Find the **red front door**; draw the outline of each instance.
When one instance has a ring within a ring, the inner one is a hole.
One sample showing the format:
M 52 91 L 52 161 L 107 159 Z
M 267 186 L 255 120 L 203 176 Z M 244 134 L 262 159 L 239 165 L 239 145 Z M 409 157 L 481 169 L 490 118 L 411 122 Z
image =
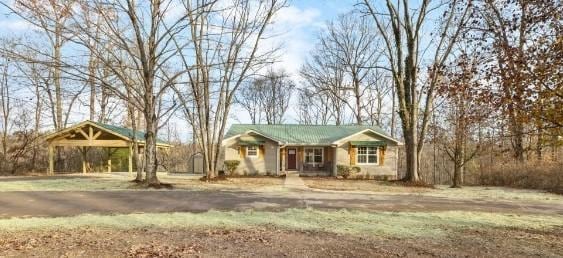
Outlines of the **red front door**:
M 297 168 L 297 161 L 296 156 L 297 158 L 297 152 L 295 148 L 288 148 L 287 153 L 287 162 L 288 160 L 287 169 L 290 170 L 294 169 L 293 170 Z

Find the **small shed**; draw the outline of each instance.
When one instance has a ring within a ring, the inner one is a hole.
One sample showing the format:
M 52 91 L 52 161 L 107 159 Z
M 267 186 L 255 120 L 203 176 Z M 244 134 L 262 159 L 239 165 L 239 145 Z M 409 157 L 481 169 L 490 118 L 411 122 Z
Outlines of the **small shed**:
M 86 154 L 91 147 L 114 148 L 128 148 L 128 172 L 132 174 L 133 164 L 133 153 L 134 139 L 138 144 L 139 148 L 137 152 L 143 148 L 145 144 L 145 133 L 142 131 L 134 131 L 128 128 L 112 125 L 87 120 L 70 127 L 48 135 L 44 138 L 48 144 L 48 149 L 49 163 L 48 174 L 54 174 L 54 148 L 59 146 L 72 147 L 77 147 L 81 151 L 82 157 L 82 167 L 83 173 L 86 173 L 87 166 L 86 163 Z M 166 150 L 173 146 L 157 138 L 157 149 Z M 111 172 L 111 158 L 108 161 L 108 172 Z
M 188 173 L 193 174 L 204 174 L 204 159 L 202 154 L 198 152 L 190 156 L 189 160 L 188 169 Z

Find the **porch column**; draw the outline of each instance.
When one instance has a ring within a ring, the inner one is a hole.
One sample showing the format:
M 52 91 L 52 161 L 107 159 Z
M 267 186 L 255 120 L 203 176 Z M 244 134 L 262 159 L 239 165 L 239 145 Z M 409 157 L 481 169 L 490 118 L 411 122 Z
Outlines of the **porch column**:
M 301 146 L 298 147 L 297 156 L 298 156 L 296 160 L 297 160 L 297 164 L 299 172 L 301 173 L 303 172 L 303 168 L 304 158 L 303 160 L 304 152 L 304 148 Z
M 282 148 L 281 149 L 281 171 L 285 173 L 286 171 L 286 148 L 284 147 Z
M 276 148 L 276 173 L 274 174 L 279 175 L 280 169 L 280 148 L 279 144 Z
M 333 146 L 333 162 L 332 166 L 333 164 L 332 172 L 333 176 L 337 176 L 337 156 L 338 146 L 334 145 L 336 146 Z

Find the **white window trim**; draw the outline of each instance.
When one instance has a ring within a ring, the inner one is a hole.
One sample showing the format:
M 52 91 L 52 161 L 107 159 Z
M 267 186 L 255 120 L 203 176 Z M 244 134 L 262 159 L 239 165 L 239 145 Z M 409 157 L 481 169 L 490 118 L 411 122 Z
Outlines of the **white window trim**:
M 305 147 L 303 153 L 303 163 L 312 165 L 314 166 L 319 164 L 323 164 L 324 162 L 324 147 Z M 318 162 L 318 163 L 314 161 L 314 150 L 316 149 L 320 149 L 321 151 L 321 162 Z M 313 150 L 313 162 L 306 162 L 307 150 Z
M 379 147 L 375 147 L 376 149 L 376 161 L 375 163 L 371 163 L 367 162 L 369 160 L 367 157 L 370 155 L 368 154 L 360 154 L 366 157 L 366 163 L 363 163 L 359 162 L 359 156 L 360 156 L 359 152 L 359 148 L 361 147 L 365 147 L 368 148 L 373 146 L 356 146 L 356 164 L 361 165 L 379 165 L 379 161 L 380 149 Z
M 255 145 L 248 145 L 250 146 L 246 146 L 246 157 L 249 158 L 258 158 L 259 154 L 259 146 Z M 256 155 L 249 155 L 250 151 L 249 153 L 249 147 L 255 147 L 256 149 Z

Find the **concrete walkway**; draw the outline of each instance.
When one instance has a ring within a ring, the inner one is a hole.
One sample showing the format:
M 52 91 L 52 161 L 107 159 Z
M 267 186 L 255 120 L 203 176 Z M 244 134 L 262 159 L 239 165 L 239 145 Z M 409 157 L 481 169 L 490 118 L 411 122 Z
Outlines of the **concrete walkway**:
M 288 172 L 286 175 L 286 177 L 284 183 L 284 187 L 292 189 L 308 189 L 303 180 L 300 178 L 299 173 L 295 172 Z

